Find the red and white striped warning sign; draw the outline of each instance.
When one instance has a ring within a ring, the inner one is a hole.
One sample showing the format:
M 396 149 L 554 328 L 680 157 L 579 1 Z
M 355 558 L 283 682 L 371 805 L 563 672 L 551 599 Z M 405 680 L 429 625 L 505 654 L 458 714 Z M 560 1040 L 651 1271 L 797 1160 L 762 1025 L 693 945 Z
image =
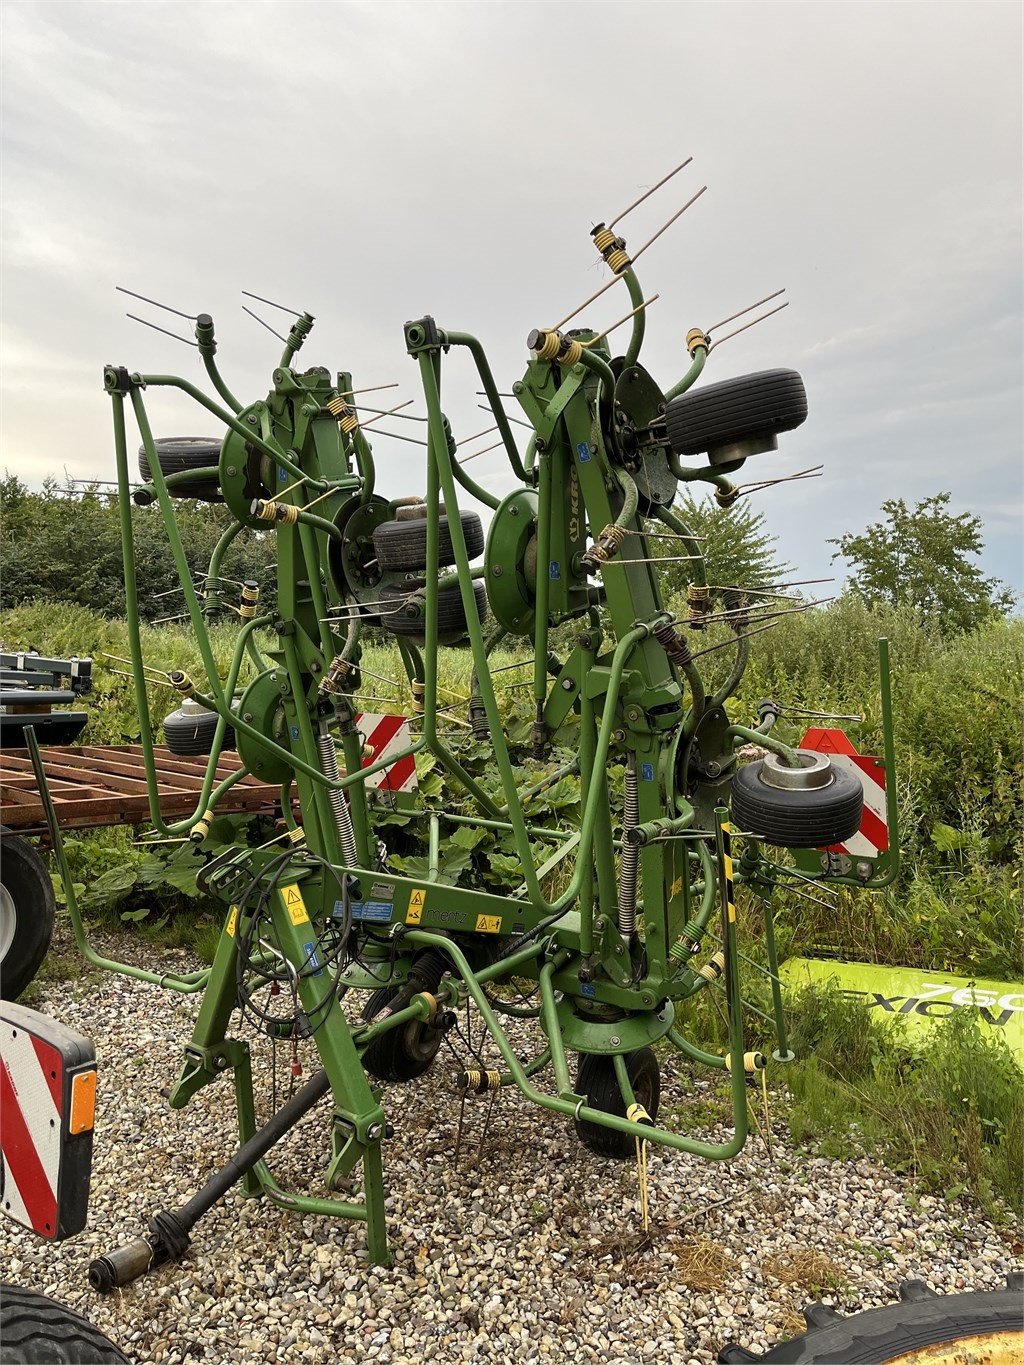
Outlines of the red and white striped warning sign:
M 397 754 L 411 745 L 411 739 L 408 718 L 400 715 L 361 713 L 356 715 L 356 722 L 364 747 L 363 768 L 367 767 L 392 754 Z M 417 779 L 414 755 L 407 755 L 366 778 L 366 786 L 372 790 L 396 793 L 409 793 L 417 790 Z
M 55 1236 L 58 1223 L 58 1184 L 62 1142 L 62 1101 L 64 1062 L 58 1050 L 23 1030 L 7 1029 L 0 1068 L 0 1145 L 3 1157 L 3 1201 L 7 1212 L 18 1222 L 49 1238 Z
M 15 1002 L 0 1003 L 0 1197 L 5 1214 L 47 1239 L 61 1239 L 83 1230 L 87 1215 L 96 1097 L 96 1053 L 90 1040 L 52 1019 Z
M 861 755 L 845 733 L 840 729 L 809 728 L 797 747 L 827 754 L 832 763 L 854 773 L 860 781 L 864 792 L 863 814 L 859 832 L 842 844 L 834 846 L 833 851 L 843 852 L 855 857 L 869 858 L 887 850 L 889 846 L 886 803 L 886 777 L 884 763 L 877 757 Z

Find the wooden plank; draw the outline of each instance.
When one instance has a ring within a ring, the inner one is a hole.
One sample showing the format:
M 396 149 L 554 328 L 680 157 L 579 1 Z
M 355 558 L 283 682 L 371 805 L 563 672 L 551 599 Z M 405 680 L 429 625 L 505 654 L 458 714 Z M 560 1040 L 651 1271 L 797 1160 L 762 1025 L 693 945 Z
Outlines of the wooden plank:
M 98 757 L 91 754 L 78 754 L 69 750 L 62 753 L 62 765 L 76 766 L 89 773 L 98 783 L 115 789 L 119 789 L 114 781 L 106 780 L 122 777 L 145 782 L 144 772 L 140 774 L 138 765 L 134 765 L 130 762 L 116 762 L 108 757 Z M 168 788 L 187 792 L 202 790 L 203 777 L 166 771 L 164 764 L 158 760 L 156 767 L 158 783 L 161 779 Z

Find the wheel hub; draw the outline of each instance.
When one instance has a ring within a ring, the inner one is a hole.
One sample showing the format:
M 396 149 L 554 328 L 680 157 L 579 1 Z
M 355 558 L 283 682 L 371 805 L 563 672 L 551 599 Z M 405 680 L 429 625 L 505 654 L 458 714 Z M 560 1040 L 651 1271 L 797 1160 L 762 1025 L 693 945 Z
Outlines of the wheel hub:
M 795 768 L 786 766 L 778 754 L 770 751 L 763 760 L 759 774 L 760 781 L 765 785 L 776 789 L 796 791 L 818 789 L 828 786 L 834 781 L 829 755 L 805 750 L 798 750 L 802 766 Z

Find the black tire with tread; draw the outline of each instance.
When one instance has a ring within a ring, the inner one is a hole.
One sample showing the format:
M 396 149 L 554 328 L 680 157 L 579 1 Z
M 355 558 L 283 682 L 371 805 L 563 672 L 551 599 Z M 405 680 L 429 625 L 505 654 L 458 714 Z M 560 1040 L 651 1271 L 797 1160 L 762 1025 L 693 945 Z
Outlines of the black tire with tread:
M 166 745 L 176 756 L 189 756 L 210 754 L 219 717 L 216 712 L 205 710 L 191 714 L 183 714 L 180 708 L 165 717 L 162 723 Z M 221 751 L 234 749 L 236 744 L 234 728 L 227 726 Z
M 772 435 L 798 427 L 807 417 L 807 397 L 802 378 L 795 370 L 774 369 L 737 377 L 687 391 L 669 402 L 665 416 L 667 439 L 676 455 L 698 455 L 749 438 Z
M 717 1358 L 724 1365 L 744 1365 L 748 1362 L 766 1362 L 770 1365 L 883 1365 L 932 1346 L 961 1344 L 969 1348 L 971 1338 L 984 1339 L 985 1334 L 1024 1334 L 1024 1304 L 1019 1285 L 1000 1290 L 970 1292 L 951 1295 L 937 1295 L 920 1281 L 906 1280 L 900 1286 L 901 1303 L 842 1316 L 818 1303 L 804 1310 L 810 1331 L 757 1355 L 738 1346 L 725 1346 Z M 987 1353 L 966 1352 L 957 1358 L 995 1361 L 1003 1357 Z
M 14 903 L 15 917 L 14 937 L 0 965 L 0 997 L 15 1001 L 34 978 L 47 953 L 52 936 L 56 906 L 52 881 L 38 852 L 26 839 L 4 830 L 2 834 L 2 856 L 0 860 L 0 880 Z
M 626 1108 L 616 1076 L 613 1058 L 598 1054 L 581 1054 L 577 1079 L 577 1093 L 584 1096 L 589 1107 L 622 1117 L 626 1117 Z M 638 1103 L 643 1105 L 652 1120 L 656 1120 L 660 1099 L 660 1069 L 655 1053 L 651 1048 L 645 1047 L 625 1055 L 628 1076 Z M 635 1141 L 633 1137 L 585 1120 L 577 1119 L 575 1123 L 576 1132 L 582 1144 L 597 1155 L 618 1159 L 627 1159 L 635 1154 Z
M 6 1284 L 0 1286 L 0 1365 L 129 1365 L 128 1358 L 105 1336 L 84 1318 L 67 1307 L 34 1290 Z
M 422 638 L 424 629 L 424 621 L 420 616 L 409 617 L 401 609 L 401 605 L 410 595 L 413 589 L 390 587 L 385 587 L 379 593 L 381 624 L 393 634 Z M 442 640 L 460 637 L 466 632 L 467 622 L 459 585 L 455 584 L 440 591 L 438 598 L 438 632 Z M 477 580 L 472 586 L 481 623 L 487 616 L 487 599 L 485 586 Z M 387 603 L 395 603 L 393 608 Z
M 156 439 L 154 443 L 161 470 L 165 476 L 197 469 L 219 466 L 221 440 L 211 437 L 170 437 Z M 213 502 L 222 501 L 218 480 L 212 478 L 184 483 L 168 490 L 173 498 L 190 498 Z M 152 472 L 144 445 L 139 450 L 139 472 L 146 484 L 152 481 Z
M 825 787 L 801 790 L 785 790 L 766 785 L 760 780 L 761 760 L 739 767 L 732 780 L 731 823 L 739 831 L 753 835 L 774 846 L 803 849 L 823 848 L 844 842 L 859 830 L 863 811 L 863 787 L 852 773 L 833 765 L 831 783 Z
M 427 1071 L 435 1059 L 443 1038 L 442 1031 L 430 1029 L 421 1020 L 412 1020 L 405 1025 L 392 1030 L 373 1040 L 363 1055 L 363 1068 L 380 1081 L 387 1083 L 403 1083 L 416 1079 Z M 401 988 L 396 986 L 379 987 L 369 996 L 363 1011 L 364 1018 L 370 1023 L 396 996 Z
M 380 568 L 384 571 L 406 571 L 424 568 L 426 564 L 427 521 L 424 517 L 406 520 L 394 520 L 382 523 L 373 533 L 373 542 Z M 473 511 L 461 511 L 460 520 L 468 554 L 471 560 L 483 552 L 485 539 L 480 517 Z M 456 563 L 448 516 L 442 514 L 439 519 L 439 567 L 448 567 Z

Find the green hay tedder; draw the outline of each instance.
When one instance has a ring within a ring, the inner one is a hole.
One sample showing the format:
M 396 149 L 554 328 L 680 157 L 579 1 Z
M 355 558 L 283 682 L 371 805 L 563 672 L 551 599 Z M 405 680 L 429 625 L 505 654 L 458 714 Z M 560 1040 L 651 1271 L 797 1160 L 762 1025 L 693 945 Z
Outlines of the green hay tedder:
M 242 405 L 217 370 L 212 318 L 199 314 L 194 334 L 217 399 L 181 378 L 105 368 L 116 439 L 131 650 L 154 827 L 165 837 L 190 837 L 207 857 L 201 885 L 224 904 L 224 926 L 211 969 L 182 977 L 105 964 L 203 999 L 170 1104 L 183 1107 L 201 1087 L 233 1078 L 241 1150 L 183 1209 L 155 1214 L 146 1237 L 93 1263 L 91 1282 L 104 1291 L 184 1252 L 194 1221 L 237 1180 L 288 1209 L 365 1221 L 371 1259 L 388 1262 L 382 1153 L 388 1136 L 387 1087 L 424 1074 L 468 1004 L 501 1055 L 501 1069 L 467 1069 L 455 1080 L 464 1095 L 509 1087 L 565 1121 L 595 1154 L 629 1156 L 646 1142 L 720 1161 L 735 1156 L 748 1138 L 747 1083 L 767 1059 L 745 1050 L 735 892 L 742 885 L 760 895 L 781 1062 L 789 1058 L 773 942 L 772 889 L 781 883 L 880 887 L 898 865 L 886 644 L 880 644 L 889 849 L 872 858 L 843 852 L 862 825 L 863 788 L 848 767 L 780 742 L 771 732 L 782 708 L 767 699 L 744 724 L 728 714 L 754 636 L 792 606 L 778 584 L 709 584 L 701 546 L 672 509 L 679 483 L 707 482 L 723 507 L 742 494 L 730 475 L 806 419 L 801 376 L 782 369 L 697 385 L 718 336 L 691 329 L 685 373 L 664 389 L 641 364 L 647 303 L 617 221 L 593 229 L 593 244 L 631 301 L 624 354 L 614 354 L 608 334 L 563 322 L 531 331 L 510 418 L 479 340 L 425 316 L 405 324 L 404 341 L 426 400 L 425 494 L 391 501 L 377 493 L 371 425 L 350 372 L 295 365 L 314 318 L 296 315 L 266 398 Z M 156 500 L 165 523 L 206 677 L 162 673 L 140 650 L 130 514 L 128 410 L 141 436 L 148 481 L 135 500 Z M 191 819 L 164 823 L 156 787 L 146 686 L 158 676 L 208 719 L 209 776 Z M 733 1135 L 720 1144 L 658 1125 L 660 1042 L 693 1066 L 730 1073 Z M 442 378 L 457 365 L 484 393 L 516 486 L 500 499 L 470 477 L 445 414 Z M 220 567 L 231 540 L 248 527 L 276 537 L 277 610 L 262 615 L 255 585 L 242 586 L 235 654 L 222 681 L 206 627 L 233 593 Z M 249 1042 L 232 1034 L 235 1010 L 275 1040 L 311 1039 L 320 1067 L 262 1128 L 256 1125 Z M 244 824 L 219 815 L 215 762 L 230 728 L 245 772 L 281 785 L 285 829 L 268 845 L 252 846 Z M 324 1096 L 331 1095 L 331 1155 L 324 1197 L 284 1192 L 263 1160 L 273 1144 Z M 410 723 L 377 743 L 361 722 L 362 650 L 368 628 L 392 635 L 408 678 Z M 512 836 L 522 884 L 503 894 L 438 881 L 445 840 L 466 825 Z M 200 587 L 193 582 L 175 524 L 175 497 L 223 499 L 234 518 Z M 220 448 L 154 441 L 145 396 L 154 387 L 183 391 L 225 427 Z M 505 736 L 491 653 L 509 640 L 522 645 L 534 720 L 526 757 Z M 474 813 L 445 816 L 418 806 L 411 778 L 418 754 L 431 756 L 472 803 Z M 425 823 L 426 875 L 397 875 L 387 856 L 385 815 L 397 807 Z M 473 678 L 460 741 L 453 740 L 439 675 L 446 650 L 470 651 Z M 579 817 L 561 826 L 531 824 L 530 803 L 542 787 L 566 773 L 579 774 Z M 688 1038 L 688 1002 L 715 991 L 728 1018 L 728 1051 L 715 1056 Z M 655 547 L 688 569 L 688 604 L 673 616 L 663 600 Z M 501 795 L 468 770 L 464 744 L 489 749 Z M 702 655 L 728 648 L 730 672 L 714 691 L 702 678 Z M 532 1056 L 505 1031 L 507 1016 L 535 1020 Z M 342 1007 L 348 991 L 372 991 L 358 1016 Z M 552 779 L 549 753 L 556 742 L 573 753 Z M 491 512 L 486 530 L 467 497 Z M 725 643 L 708 627 L 727 623 Z

